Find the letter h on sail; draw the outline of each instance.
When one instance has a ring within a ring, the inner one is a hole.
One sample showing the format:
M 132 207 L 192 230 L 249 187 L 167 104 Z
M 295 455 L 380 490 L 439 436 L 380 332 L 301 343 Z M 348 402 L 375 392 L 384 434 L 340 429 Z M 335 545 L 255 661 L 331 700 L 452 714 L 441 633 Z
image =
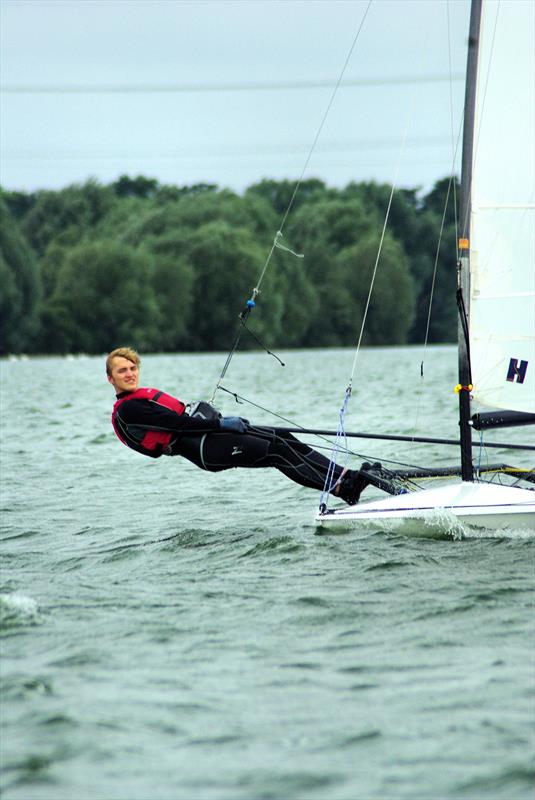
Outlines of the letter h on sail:
M 518 359 L 510 358 L 509 366 L 506 380 L 510 382 L 514 382 L 523 383 L 527 372 L 528 362 L 522 359 L 519 364 Z

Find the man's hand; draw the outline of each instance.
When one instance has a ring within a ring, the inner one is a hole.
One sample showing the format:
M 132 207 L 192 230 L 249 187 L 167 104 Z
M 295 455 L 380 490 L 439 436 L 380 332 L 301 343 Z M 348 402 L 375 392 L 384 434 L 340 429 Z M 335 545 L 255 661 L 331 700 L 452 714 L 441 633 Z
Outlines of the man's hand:
M 219 422 L 221 429 L 238 433 L 245 433 L 246 426 L 243 420 L 239 417 L 222 417 Z

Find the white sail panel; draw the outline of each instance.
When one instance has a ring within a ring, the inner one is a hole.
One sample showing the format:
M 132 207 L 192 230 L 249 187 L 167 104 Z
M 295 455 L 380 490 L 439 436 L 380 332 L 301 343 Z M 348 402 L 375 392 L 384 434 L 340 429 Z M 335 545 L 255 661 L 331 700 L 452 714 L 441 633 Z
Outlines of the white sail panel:
M 531 0 L 484 0 L 481 24 L 471 197 L 470 244 L 470 330 L 473 395 L 476 401 L 489 407 L 535 412 L 535 3 Z

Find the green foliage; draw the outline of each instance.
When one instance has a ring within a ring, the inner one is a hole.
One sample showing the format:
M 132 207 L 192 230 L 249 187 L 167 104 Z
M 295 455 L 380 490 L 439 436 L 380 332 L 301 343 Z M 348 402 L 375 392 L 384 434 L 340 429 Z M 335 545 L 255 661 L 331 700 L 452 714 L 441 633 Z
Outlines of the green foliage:
M 59 270 L 54 291 L 45 309 L 47 327 L 46 336 L 48 347 L 54 351 L 71 352 L 101 353 L 125 343 L 143 350 L 151 350 L 158 346 L 161 330 L 161 316 L 151 282 L 151 263 L 139 253 L 119 243 L 101 241 L 77 245 L 68 253 Z
M 34 350 L 39 330 L 39 303 L 41 296 L 41 284 L 40 277 L 35 259 L 19 230 L 4 201 L 0 197 L 0 353 L 18 353 Z
M 247 228 L 235 228 L 222 219 L 207 222 L 191 230 L 184 243 L 184 250 L 195 276 L 193 292 L 193 316 L 188 343 L 191 350 L 225 350 L 235 335 L 239 312 L 243 307 L 261 267 L 263 251 Z
M 358 338 L 391 191 L 390 186 L 373 183 L 351 183 L 342 189 L 328 188 L 320 179 L 303 180 L 297 190 L 294 181 L 265 180 L 250 187 L 242 196 L 210 184 L 180 187 L 161 185 L 153 178 L 123 176 L 107 187 L 91 181 L 57 191 L 1 192 L 2 223 L 0 265 L 3 352 L 102 352 L 123 343 L 145 350 L 228 350 L 234 341 L 243 309 L 271 253 L 256 307 L 246 322 L 252 333 L 270 347 L 354 345 Z M 452 341 L 456 338 L 455 283 L 455 203 L 459 188 L 446 179 L 421 198 L 414 188 L 395 192 L 362 338 L 369 345 L 424 341 Z M 272 245 L 281 224 L 285 233 L 279 244 L 305 256 L 301 258 Z M 244 334 L 239 347 L 258 347 L 255 337 Z M 446 197 L 448 201 L 441 244 L 438 248 Z M 429 329 L 427 319 L 433 290 Z
M 369 305 L 363 339 L 363 344 L 401 344 L 406 342 L 414 311 L 414 299 L 412 278 L 409 271 L 408 260 L 401 245 L 393 237 L 386 235 L 383 242 L 376 271 L 375 267 L 379 245 L 379 236 L 372 234 L 364 238 L 357 244 L 340 253 L 340 260 L 345 266 L 345 275 L 352 270 L 356 277 L 351 294 L 358 309 L 359 318 L 363 317 L 369 297 Z M 375 279 L 371 285 L 375 269 Z
M 266 200 L 276 213 L 280 223 L 291 203 L 291 209 L 294 213 L 300 206 L 314 200 L 315 196 L 324 197 L 328 190 L 320 179 L 308 179 L 300 183 L 298 191 L 296 193 L 296 182 L 285 180 L 284 181 L 264 180 L 250 187 L 245 194 L 246 199 L 257 196 Z
M 0 189 L 0 194 L 12 216 L 18 222 L 20 222 L 36 202 L 36 198 L 35 194 L 28 194 L 17 191 L 8 192 Z
M 176 351 L 186 348 L 188 343 L 193 296 L 193 286 L 195 278 L 194 267 L 186 256 L 184 236 L 177 232 L 168 232 L 161 236 L 149 236 L 143 242 L 139 252 L 148 254 L 149 260 L 153 265 L 150 282 L 153 289 L 160 314 L 162 329 L 161 344 L 165 350 Z
M 113 201 L 113 194 L 110 188 L 100 186 L 94 181 L 89 181 L 82 186 L 74 185 L 57 192 L 51 191 L 37 192 L 34 205 L 25 216 L 22 225 L 22 229 L 29 243 L 39 256 L 42 256 L 51 241 L 60 239 L 68 244 L 73 245 L 103 218 L 108 212 Z
M 438 182 L 432 190 L 423 198 L 413 238 L 410 243 L 411 263 L 411 271 L 414 277 L 416 289 L 416 313 L 414 323 L 409 334 L 409 341 L 422 342 L 428 334 L 430 342 L 456 341 L 457 317 L 455 302 L 456 274 L 457 269 L 456 246 L 457 233 L 456 229 L 457 207 L 459 192 L 459 186 L 456 180 L 445 179 Z M 427 321 L 429 317 L 429 329 L 427 333 Z
M 123 174 L 119 179 L 112 184 L 112 189 L 118 197 L 135 197 L 146 198 L 155 196 L 158 186 L 158 182 L 154 179 L 149 179 L 143 176 L 139 176 L 135 178 L 131 178 Z
M 222 190 L 218 192 L 189 193 L 165 203 L 157 202 L 146 204 L 143 212 L 134 225 L 130 224 L 124 231 L 125 240 L 136 246 L 141 244 L 148 236 L 162 236 L 171 231 L 194 230 L 207 223 L 221 220 L 233 227 L 245 227 L 260 238 L 261 243 L 268 243 L 276 231 L 276 219 L 270 206 L 262 199 L 254 197 L 249 200 L 245 200 L 229 190 Z

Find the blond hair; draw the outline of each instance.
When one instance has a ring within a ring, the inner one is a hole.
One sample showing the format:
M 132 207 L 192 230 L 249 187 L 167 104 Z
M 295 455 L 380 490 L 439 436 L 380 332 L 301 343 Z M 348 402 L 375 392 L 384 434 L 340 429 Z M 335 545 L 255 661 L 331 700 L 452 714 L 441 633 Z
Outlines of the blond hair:
M 106 372 L 109 377 L 112 373 L 112 360 L 116 357 L 123 357 L 130 361 L 139 367 L 141 359 L 138 354 L 134 349 L 127 347 L 121 347 L 115 349 L 109 353 L 106 359 Z

